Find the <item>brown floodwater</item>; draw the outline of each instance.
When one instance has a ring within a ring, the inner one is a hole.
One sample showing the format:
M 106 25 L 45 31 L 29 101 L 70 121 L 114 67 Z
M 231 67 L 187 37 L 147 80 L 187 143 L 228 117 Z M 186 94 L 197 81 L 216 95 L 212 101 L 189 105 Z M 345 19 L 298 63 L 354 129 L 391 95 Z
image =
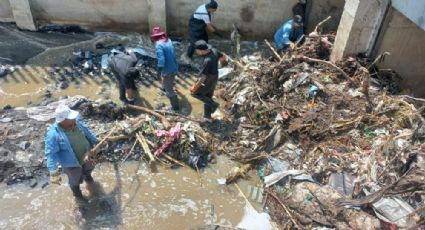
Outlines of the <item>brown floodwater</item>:
M 12 73 L 0 79 L 0 106 L 10 105 L 15 107 L 22 106 L 29 106 L 32 104 L 37 104 L 43 101 L 46 91 L 49 90 L 54 98 L 58 98 L 62 96 L 69 96 L 82 95 L 92 100 L 103 99 L 109 99 L 116 103 L 120 103 L 117 83 L 114 79 L 107 75 L 98 75 L 92 76 L 83 74 L 81 77 L 75 77 L 73 81 L 68 81 L 70 86 L 65 89 L 58 89 L 58 76 L 54 76 L 50 75 L 51 67 L 31 66 L 22 66 Z M 189 89 L 191 85 L 197 79 L 182 75 L 177 78 L 176 85 L 176 90 L 180 98 L 182 109 L 185 114 L 201 115 L 203 110 L 203 103 L 189 95 Z M 138 87 L 139 98 L 138 103 L 145 105 L 152 108 L 160 104 L 169 105 L 168 98 L 161 93 L 160 87 L 161 83 L 156 80 L 144 80 L 139 82 Z M 72 71 L 66 66 L 65 68 L 56 68 L 62 71 Z
M 129 162 L 117 166 L 107 163 L 97 165 L 93 173 L 95 183 L 91 186 L 82 185 L 83 193 L 89 200 L 82 218 L 78 218 L 75 211 L 75 204 L 70 190 L 66 184 L 66 176 L 62 175 L 64 181 L 62 185 L 50 185 L 42 189 L 42 185 L 47 179 L 40 179 L 37 187 L 33 188 L 25 184 L 20 184 L 12 186 L 0 185 L 0 229 L 146 229 L 156 229 L 160 230 L 177 229 L 189 229 L 212 223 L 224 226 L 237 226 L 244 215 L 244 207 L 248 205 L 235 185 L 220 185 L 217 180 L 226 176 L 225 175 L 236 164 L 224 157 L 219 157 L 217 164 L 209 166 L 200 172 L 201 180 L 195 170 L 187 168 L 172 169 L 160 168 L 157 173 L 151 173 L 144 162 Z M 251 175 L 252 180 L 239 182 L 240 189 L 248 196 L 253 187 L 262 185 L 255 175 Z M 249 201 L 255 206 L 259 207 L 258 199 Z

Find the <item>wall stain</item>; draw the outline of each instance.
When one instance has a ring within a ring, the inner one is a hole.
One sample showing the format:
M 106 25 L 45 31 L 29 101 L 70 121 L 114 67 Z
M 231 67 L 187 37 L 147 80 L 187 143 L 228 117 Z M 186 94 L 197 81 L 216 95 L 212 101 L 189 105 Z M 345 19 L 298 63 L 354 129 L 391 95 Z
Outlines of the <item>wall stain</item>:
M 253 21 L 253 20 L 255 16 L 255 11 L 254 7 L 249 5 L 245 5 L 245 6 L 241 8 L 240 12 L 240 16 L 243 21 L 245 22 L 249 22 Z

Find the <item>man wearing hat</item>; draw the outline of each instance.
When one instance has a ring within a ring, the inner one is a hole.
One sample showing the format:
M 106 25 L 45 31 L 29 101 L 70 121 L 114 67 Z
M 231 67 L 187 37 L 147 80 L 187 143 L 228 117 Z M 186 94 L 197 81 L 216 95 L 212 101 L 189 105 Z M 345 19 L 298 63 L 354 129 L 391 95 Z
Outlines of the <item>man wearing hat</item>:
M 47 159 L 47 166 L 50 176 L 50 180 L 52 184 L 60 184 L 61 180 L 61 174 L 58 169 L 58 165 L 61 165 L 64 172 L 68 177 L 68 182 L 73 194 L 77 201 L 84 201 L 80 186 L 83 180 L 87 182 L 92 182 L 93 180 L 91 172 L 94 168 L 93 164 L 85 161 L 86 156 L 97 141 L 96 137 L 88 129 L 77 111 L 72 110 L 67 106 L 62 104 L 58 106 L 55 112 L 55 123 L 50 126 L 45 137 L 45 155 Z
M 276 45 L 278 52 L 284 52 L 288 47 L 292 49 L 294 49 L 296 45 L 296 44 L 301 38 L 303 34 L 303 26 L 302 17 L 298 15 L 297 14 L 294 18 L 284 23 L 276 32 L 274 36 L 274 41 Z
M 217 10 L 218 6 L 217 2 L 215 0 L 211 0 L 211 2 L 203 5 L 199 6 L 196 10 L 192 15 L 189 21 L 189 31 L 190 43 L 188 48 L 187 53 L 188 58 L 192 59 L 195 51 L 194 45 L 196 41 L 201 40 L 208 42 L 208 32 L 213 33 L 222 38 L 222 36 L 212 24 L 211 15 Z
M 212 97 L 218 80 L 218 64 L 220 57 L 220 55 L 216 49 L 214 49 L 203 40 L 198 40 L 200 41 L 195 42 L 195 49 L 196 53 L 204 58 L 202 66 L 199 74 L 200 78 L 192 87 L 191 90 L 192 96 L 204 102 L 204 118 L 211 119 L 211 114 L 214 113 L 219 106 L 219 103 L 215 102 Z
M 114 49 L 112 51 L 112 55 L 108 58 L 108 63 L 119 84 L 119 98 L 123 103 L 128 104 L 134 104 L 134 91 L 137 90 L 135 83 L 135 79 L 139 74 L 139 73 L 135 66 L 137 62 L 137 58 L 131 50 L 127 50 L 127 54 Z
M 178 69 L 178 63 L 177 63 L 175 50 L 172 42 L 160 28 L 161 27 L 154 27 L 151 32 L 151 36 L 155 43 L 155 46 L 158 63 L 157 62 L 158 69 L 158 73 L 161 77 L 164 89 L 168 98 L 169 98 L 172 110 L 176 112 L 179 111 L 179 101 L 176 93 L 174 89 L 174 85 L 175 77 L 177 73 Z

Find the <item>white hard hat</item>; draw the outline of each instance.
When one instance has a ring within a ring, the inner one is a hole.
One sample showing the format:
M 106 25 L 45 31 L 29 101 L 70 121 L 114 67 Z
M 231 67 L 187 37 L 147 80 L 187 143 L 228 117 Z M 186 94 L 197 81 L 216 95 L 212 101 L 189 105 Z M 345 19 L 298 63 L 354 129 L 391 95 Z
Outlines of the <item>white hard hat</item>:
M 55 115 L 56 123 L 59 123 L 67 119 L 76 119 L 79 114 L 78 111 L 71 110 L 67 105 L 62 104 L 58 106 L 55 111 Z

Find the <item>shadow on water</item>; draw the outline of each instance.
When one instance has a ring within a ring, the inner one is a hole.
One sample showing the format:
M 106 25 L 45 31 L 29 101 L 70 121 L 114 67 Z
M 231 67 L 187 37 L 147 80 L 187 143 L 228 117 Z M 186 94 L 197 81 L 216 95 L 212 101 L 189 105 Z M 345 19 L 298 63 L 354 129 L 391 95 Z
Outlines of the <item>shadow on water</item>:
M 184 94 L 177 90 L 176 91 L 176 92 L 178 96 L 182 114 L 186 115 L 190 115 L 192 112 L 192 106 L 188 99 Z
M 122 205 L 121 196 L 122 182 L 118 168 L 118 166 L 115 162 L 114 166 L 115 176 L 115 186 L 111 192 L 106 193 L 104 189 L 100 183 L 95 181 L 86 185 L 89 194 L 88 198 L 89 200 L 88 204 L 84 207 L 84 211 L 82 213 L 83 222 L 81 228 L 82 229 L 86 230 L 90 229 L 109 228 L 115 229 L 122 224 L 122 211 L 121 209 Z

